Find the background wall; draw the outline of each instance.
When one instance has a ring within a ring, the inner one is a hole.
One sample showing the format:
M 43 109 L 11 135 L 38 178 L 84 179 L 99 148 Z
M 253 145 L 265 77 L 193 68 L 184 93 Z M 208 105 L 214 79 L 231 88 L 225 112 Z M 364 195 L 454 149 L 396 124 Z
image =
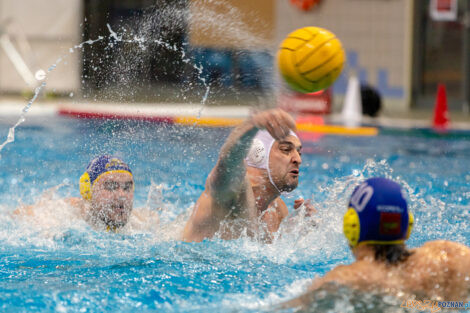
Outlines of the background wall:
M 219 1 L 191 0 L 189 28 L 189 43 L 194 46 L 199 46 L 215 48 L 252 49 L 266 49 L 267 46 L 271 46 L 275 37 L 275 0 L 233 0 Z
M 292 5 L 290 0 L 258 0 L 254 1 L 238 0 L 215 1 L 207 0 L 187 0 L 190 7 L 190 18 L 188 22 L 188 40 L 191 46 L 222 50 L 219 54 L 209 51 L 214 60 L 226 59 L 232 73 L 222 75 L 222 86 L 237 84 L 233 78 L 243 75 L 243 58 L 250 50 L 269 51 L 268 55 L 254 55 L 261 61 L 247 63 L 246 68 L 261 64 L 258 76 L 267 76 L 261 67 L 272 64 L 270 57 L 274 56 L 278 45 L 288 33 L 299 27 L 314 25 L 330 29 L 342 40 L 347 54 L 347 65 L 342 75 L 334 86 L 335 95 L 343 95 L 346 91 L 348 75 L 355 72 L 361 81 L 377 88 L 384 98 L 385 110 L 407 110 L 410 104 L 411 38 L 413 2 L 404 0 L 323 0 L 311 11 L 303 11 Z M 32 49 L 31 55 L 23 55 L 34 73 L 39 69 L 46 70 L 61 58 L 61 62 L 48 78 L 47 89 L 62 93 L 79 90 L 81 86 L 82 74 L 81 52 L 70 53 L 69 49 L 81 41 L 83 17 L 82 0 L 50 0 L 46 1 L 28 0 L 0 0 L 0 19 L 2 28 L 14 40 L 24 33 Z M 30 89 L 17 72 L 4 52 L 0 48 L 0 90 L 12 92 Z M 238 85 L 265 86 L 257 78 L 250 82 L 252 74 Z M 90 38 L 96 38 L 95 34 L 89 34 Z M 10 19 L 9 27 L 4 23 Z M 239 50 L 235 54 L 229 50 Z M 203 51 L 204 57 L 209 54 Z
M 370 85 L 378 90 L 384 99 L 384 109 L 390 111 L 405 111 L 410 107 L 411 81 L 411 47 L 413 1 L 399 0 L 321 0 L 317 6 L 308 11 L 304 11 L 293 5 L 290 0 L 265 0 L 249 1 L 235 0 L 223 1 L 229 6 L 223 6 L 212 1 L 194 0 L 191 10 L 193 17 L 189 25 L 190 43 L 194 45 L 223 49 L 239 49 L 248 48 L 269 49 L 274 57 L 278 45 L 288 33 L 298 28 L 306 26 L 319 26 L 331 30 L 341 39 L 347 54 L 347 64 L 342 75 L 335 84 L 333 90 L 337 100 L 341 101 L 341 95 L 345 94 L 349 75 L 355 73 L 362 82 Z M 220 29 L 231 29 L 226 25 L 235 24 L 238 19 L 246 25 L 246 31 L 255 36 L 243 36 L 243 32 L 231 33 Z M 208 10 L 225 15 L 225 20 L 207 18 Z M 198 19 L 203 15 L 207 19 Z
M 319 26 L 330 30 L 335 33 L 342 42 L 347 54 L 347 66 L 334 88 L 335 93 L 344 95 L 347 84 L 347 77 L 352 71 L 356 72 L 361 81 L 369 84 L 377 88 L 384 98 L 385 110 L 406 110 L 409 106 L 409 98 L 410 86 L 408 70 L 411 66 L 410 47 L 409 43 L 411 24 L 412 1 L 400 0 L 322 0 L 318 6 L 308 11 L 303 11 L 294 6 L 287 0 L 277 0 L 276 19 L 276 41 L 280 42 L 288 33 L 297 28 L 305 26 Z
M 6 32 L 21 52 L 23 57 L 33 72 L 42 69 L 47 72 L 48 68 L 57 62 L 61 58 L 60 65 L 48 76 L 46 89 L 62 93 L 80 89 L 81 71 L 81 59 L 80 52 L 70 53 L 69 49 L 80 42 L 81 38 L 80 24 L 83 22 L 81 0 L 49 0 L 45 1 L 29 0 L 0 0 L 0 29 L 2 33 Z M 0 48 L 0 91 L 16 92 L 31 89 L 20 76 L 6 55 L 4 50 Z M 31 54 L 27 50 L 21 51 L 15 40 L 25 36 L 31 48 Z

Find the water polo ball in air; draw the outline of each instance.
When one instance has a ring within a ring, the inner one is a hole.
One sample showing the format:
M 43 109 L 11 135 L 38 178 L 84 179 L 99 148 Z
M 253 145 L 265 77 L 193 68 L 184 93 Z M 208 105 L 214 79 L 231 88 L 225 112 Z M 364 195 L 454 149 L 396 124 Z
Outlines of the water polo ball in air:
M 340 40 L 331 32 L 325 29 L 318 27 L 305 27 L 296 30 L 289 34 L 280 45 L 278 52 L 278 64 L 281 75 L 292 89 L 302 93 L 310 93 L 325 89 L 335 82 L 343 68 L 346 57 Z

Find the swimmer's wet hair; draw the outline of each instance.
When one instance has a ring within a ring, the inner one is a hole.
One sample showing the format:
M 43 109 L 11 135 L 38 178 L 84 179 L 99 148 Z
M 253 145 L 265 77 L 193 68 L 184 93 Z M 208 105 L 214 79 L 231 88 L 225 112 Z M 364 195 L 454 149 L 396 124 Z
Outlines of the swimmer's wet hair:
M 407 249 L 405 245 L 371 245 L 375 252 L 375 260 L 384 262 L 391 265 L 395 265 L 405 261 L 414 253 Z

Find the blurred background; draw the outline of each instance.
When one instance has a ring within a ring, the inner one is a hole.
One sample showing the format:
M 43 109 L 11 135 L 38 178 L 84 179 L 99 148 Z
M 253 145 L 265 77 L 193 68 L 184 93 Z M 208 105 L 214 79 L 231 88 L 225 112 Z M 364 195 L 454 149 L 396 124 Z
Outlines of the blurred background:
M 349 76 L 356 75 L 363 86 L 368 86 L 382 97 L 384 112 L 432 111 L 438 83 L 446 84 L 450 111 L 468 113 L 469 97 L 469 71 L 470 4 L 465 0 L 259 0 L 254 1 L 240 0 L 213 1 L 207 0 L 74 0 L 22 1 L 0 0 L 0 93 L 5 96 L 22 95 L 26 100 L 43 77 L 47 83 L 42 96 L 65 99 L 97 101 L 199 103 L 208 87 L 211 92 L 206 104 L 268 104 L 298 101 L 311 105 L 314 112 L 327 113 L 339 107 L 345 94 Z M 347 55 L 347 63 L 341 76 L 331 88 L 320 95 L 298 95 L 286 90 L 279 78 L 275 66 L 275 55 L 278 45 L 286 35 L 297 28 L 310 25 L 327 28 L 341 39 Z

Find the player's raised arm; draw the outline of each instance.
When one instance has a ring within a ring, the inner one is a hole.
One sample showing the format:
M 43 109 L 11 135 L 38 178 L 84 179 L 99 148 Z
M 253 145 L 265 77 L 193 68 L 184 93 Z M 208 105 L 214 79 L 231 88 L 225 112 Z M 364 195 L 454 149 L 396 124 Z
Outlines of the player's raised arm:
M 245 182 L 246 170 L 244 160 L 251 145 L 253 139 L 259 129 L 265 129 L 276 139 L 280 139 L 286 137 L 289 133 L 291 129 L 295 129 L 295 123 L 291 116 L 282 110 L 275 109 L 258 113 L 232 131 L 229 137 L 221 149 L 218 161 L 208 178 L 208 184 L 212 197 L 219 202 L 229 202 L 239 193 Z

